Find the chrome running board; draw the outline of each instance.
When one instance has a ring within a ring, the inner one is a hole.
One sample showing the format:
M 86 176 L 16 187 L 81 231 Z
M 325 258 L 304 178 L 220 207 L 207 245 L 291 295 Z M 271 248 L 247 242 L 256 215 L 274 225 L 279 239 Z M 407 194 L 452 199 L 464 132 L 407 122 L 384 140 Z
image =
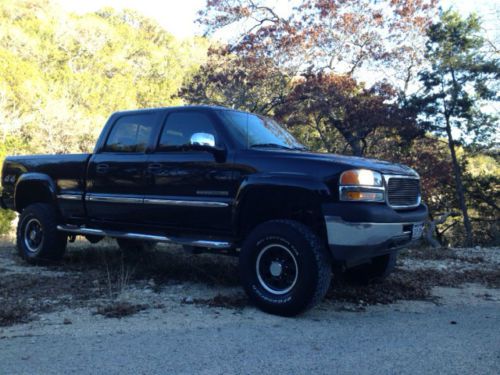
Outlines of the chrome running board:
M 169 237 L 165 236 L 139 233 L 124 232 L 111 230 L 103 230 L 84 227 L 65 225 L 60 225 L 56 227 L 60 231 L 82 235 L 87 235 L 102 236 L 116 238 L 123 238 L 139 240 L 144 240 L 160 242 L 172 243 L 191 246 L 218 249 L 229 249 L 234 246 L 231 242 L 225 241 L 208 240 L 174 237 Z

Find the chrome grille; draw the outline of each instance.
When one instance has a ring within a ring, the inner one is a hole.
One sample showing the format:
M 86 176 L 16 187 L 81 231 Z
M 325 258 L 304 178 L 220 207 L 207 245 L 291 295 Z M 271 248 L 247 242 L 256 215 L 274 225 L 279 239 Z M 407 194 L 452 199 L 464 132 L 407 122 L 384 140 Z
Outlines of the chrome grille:
M 400 176 L 396 177 L 386 176 L 387 186 L 387 199 L 390 206 L 397 208 L 416 207 L 420 202 L 420 183 L 419 179 L 415 178 Z

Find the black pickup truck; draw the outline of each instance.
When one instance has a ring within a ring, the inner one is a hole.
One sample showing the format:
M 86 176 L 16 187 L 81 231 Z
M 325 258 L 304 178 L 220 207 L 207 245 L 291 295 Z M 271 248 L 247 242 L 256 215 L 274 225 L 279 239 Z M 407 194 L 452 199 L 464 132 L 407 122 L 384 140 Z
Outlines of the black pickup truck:
M 263 310 L 280 315 L 295 315 L 315 305 L 326 293 L 334 270 L 354 279 L 368 281 L 385 277 L 393 270 L 398 249 L 421 236 L 428 209 L 421 201 L 418 173 L 405 166 L 371 159 L 310 152 L 274 121 L 265 117 L 221 107 L 203 106 L 188 106 L 117 112 L 108 119 L 92 154 L 8 157 L 3 164 L 1 205 L 20 213 L 17 231 L 17 249 L 23 258 L 32 263 L 61 259 L 68 241 L 80 234 L 93 242 L 106 236 L 115 238 L 122 249 L 130 251 L 153 247 L 156 242 L 172 242 L 192 249 L 202 249 L 239 256 L 241 282 L 251 300 Z

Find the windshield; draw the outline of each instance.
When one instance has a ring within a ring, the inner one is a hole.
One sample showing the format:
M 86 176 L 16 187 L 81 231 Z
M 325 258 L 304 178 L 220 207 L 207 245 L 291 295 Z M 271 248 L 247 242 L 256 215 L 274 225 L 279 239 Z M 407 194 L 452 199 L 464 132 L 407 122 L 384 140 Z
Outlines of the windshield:
M 244 146 L 248 148 L 256 148 L 261 147 L 287 149 L 305 149 L 305 147 L 301 144 L 289 133 L 273 120 L 268 118 L 248 113 L 233 111 L 221 111 L 221 115 L 229 124 L 228 129 L 235 138 Z

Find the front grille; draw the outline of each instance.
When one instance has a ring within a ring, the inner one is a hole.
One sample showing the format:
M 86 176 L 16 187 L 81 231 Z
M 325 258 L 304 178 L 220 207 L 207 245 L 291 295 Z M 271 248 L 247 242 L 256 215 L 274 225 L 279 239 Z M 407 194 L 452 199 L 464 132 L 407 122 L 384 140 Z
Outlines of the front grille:
M 414 206 L 419 204 L 420 196 L 420 188 L 419 179 L 412 178 L 398 177 L 392 177 L 388 176 L 387 190 L 388 202 L 390 206 L 397 207 L 401 207 L 401 208 Z

